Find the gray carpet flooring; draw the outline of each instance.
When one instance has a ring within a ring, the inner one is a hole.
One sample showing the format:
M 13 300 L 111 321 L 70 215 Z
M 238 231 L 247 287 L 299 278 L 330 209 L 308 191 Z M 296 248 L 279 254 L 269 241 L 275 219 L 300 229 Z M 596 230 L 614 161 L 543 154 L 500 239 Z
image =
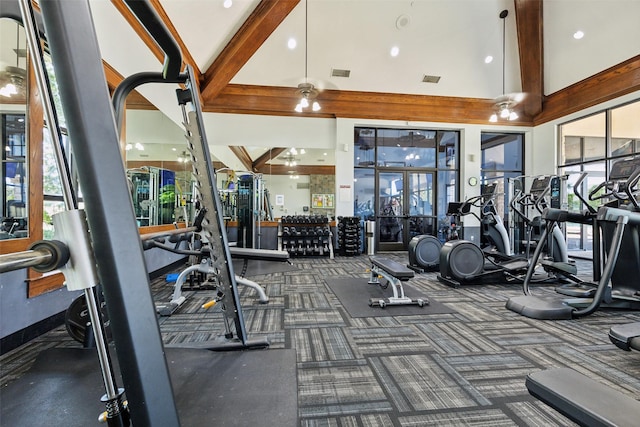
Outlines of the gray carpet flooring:
M 367 317 L 353 317 L 327 283 L 347 276 L 360 280 L 366 287 L 368 262 L 367 256 L 350 257 L 293 259 L 295 269 L 264 271 L 253 269 L 251 279 L 263 285 L 270 298 L 269 304 L 259 304 L 255 290 L 240 288 L 249 338 L 267 338 L 271 343 L 271 349 L 294 349 L 296 356 L 297 390 L 290 390 L 297 395 L 299 426 L 568 426 L 575 425 L 558 413 L 531 397 L 524 386 L 527 373 L 551 367 L 569 367 L 635 398 L 640 397 L 640 352 L 625 353 L 608 342 L 607 331 L 615 324 L 640 321 L 640 312 L 602 310 L 586 318 L 561 321 L 541 321 L 523 317 L 504 308 L 507 298 L 522 294 L 519 285 L 495 284 L 454 289 L 437 282 L 435 273 L 418 274 L 410 281 L 411 289 L 448 308 L 445 313 L 417 314 L 396 313 L 387 309 Z M 217 308 L 205 312 L 199 305 L 215 295 L 215 291 L 187 291 L 187 301 L 174 316 L 158 319 L 166 343 L 196 342 L 219 338 L 223 333 L 223 324 Z M 60 327 L 0 357 L 2 389 L 24 373 L 41 350 L 53 347 L 77 347 Z M 152 285 L 158 302 L 168 300 L 172 286 L 159 277 Z M 539 295 L 553 295 L 552 286 L 544 285 L 533 289 Z M 390 253 L 384 255 L 403 263 L 407 261 L 407 253 Z

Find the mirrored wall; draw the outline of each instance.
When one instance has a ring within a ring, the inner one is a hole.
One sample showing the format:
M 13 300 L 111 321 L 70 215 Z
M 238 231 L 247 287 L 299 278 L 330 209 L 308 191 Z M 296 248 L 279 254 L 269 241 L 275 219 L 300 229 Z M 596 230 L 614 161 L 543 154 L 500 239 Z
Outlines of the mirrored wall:
M 0 132 L 2 140 L 2 187 L 0 193 L 0 240 L 28 237 L 29 227 L 28 209 L 29 203 L 28 162 L 27 113 L 27 63 L 25 33 L 23 27 L 14 21 L 6 18 L 0 20 L 0 85 Z

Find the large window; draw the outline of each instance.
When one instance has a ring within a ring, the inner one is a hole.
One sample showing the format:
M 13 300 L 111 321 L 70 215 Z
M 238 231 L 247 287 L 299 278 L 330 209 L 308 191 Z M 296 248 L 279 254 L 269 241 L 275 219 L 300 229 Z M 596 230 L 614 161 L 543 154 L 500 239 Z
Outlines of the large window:
M 587 173 L 587 177 L 577 190 L 586 196 L 609 176 L 610 166 L 618 160 L 640 152 L 640 100 L 598 113 L 559 126 L 559 158 L 558 173 L 569 175 L 566 183 L 569 209 L 579 210 L 586 209 L 574 194 L 574 186 L 580 174 Z M 566 230 L 569 250 L 592 250 L 592 230 L 590 226 L 568 223 Z M 594 208 L 602 202 L 593 202 Z
M 380 209 L 375 207 L 386 206 L 394 196 L 403 196 L 403 216 L 409 217 L 407 230 L 413 230 L 418 220 L 410 218 L 414 214 L 420 217 L 420 224 L 430 224 L 428 233 L 437 234 L 437 222 L 445 218 L 447 203 L 458 200 L 459 189 L 457 184 L 458 172 L 458 158 L 459 132 L 438 130 L 356 128 L 354 138 L 354 214 L 364 219 L 376 219 Z M 389 189 L 381 184 L 390 173 L 403 177 L 394 181 L 395 187 L 389 183 Z M 411 238 L 412 232 L 410 231 L 404 238 Z M 423 226 L 418 232 L 424 234 Z M 403 188 L 399 188 L 400 182 Z
M 524 239 L 524 224 L 521 217 L 514 215 L 510 215 L 509 203 L 513 195 L 515 185 L 522 189 L 523 182 L 522 178 L 524 161 L 523 154 L 524 139 L 523 134 L 482 132 L 481 137 L 481 180 L 483 184 L 497 183 L 493 206 L 509 232 L 512 244 L 512 250 L 516 252 L 521 251 L 516 243 Z

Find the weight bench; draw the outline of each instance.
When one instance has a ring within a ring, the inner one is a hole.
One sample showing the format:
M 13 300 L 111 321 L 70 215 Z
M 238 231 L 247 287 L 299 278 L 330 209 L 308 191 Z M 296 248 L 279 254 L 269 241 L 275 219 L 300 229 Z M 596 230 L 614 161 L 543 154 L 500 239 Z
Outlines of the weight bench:
M 417 305 L 421 307 L 429 304 L 428 299 L 424 298 L 413 299 L 408 297 L 404 294 L 403 282 L 407 281 L 414 277 L 414 271 L 402 264 L 387 258 L 377 256 L 373 256 L 369 258 L 372 264 L 370 271 L 371 275 L 368 284 L 375 285 L 379 285 L 385 289 L 391 283 L 394 297 L 384 298 L 371 298 L 369 301 L 369 306 L 378 306 L 382 308 L 388 305 Z M 386 278 L 387 284 L 383 286 L 379 279 Z

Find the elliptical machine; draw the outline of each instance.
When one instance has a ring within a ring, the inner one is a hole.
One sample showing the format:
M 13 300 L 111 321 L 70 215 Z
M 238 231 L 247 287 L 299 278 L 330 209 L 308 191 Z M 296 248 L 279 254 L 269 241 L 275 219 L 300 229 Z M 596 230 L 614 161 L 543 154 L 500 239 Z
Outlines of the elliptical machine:
M 482 227 L 482 232 L 490 247 L 483 249 L 471 242 L 464 240 L 444 243 L 440 256 L 440 274 L 437 279 L 450 286 L 457 287 L 463 284 L 477 285 L 521 281 L 529 266 L 528 258 L 512 253 L 508 233 L 494 206 L 496 183 L 483 185 L 482 194 L 464 203 L 461 208 L 465 208 L 465 204 L 481 208 L 482 218 L 469 209 L 460 215 L 471 214 L 478 218 Z M 546 197 L 551 191 L 550 187 L 553 176 L 541 176 L 534 179 L 529 193 L 523 193 L 514 198 L 520 203 L 535 207 L 540 212 L 547 206 Z M 562 232 L 556 224 L 549 238 L 535 243 L 551 248 L 546 252 L 554 262 L 568 263 L 566 244 Z M 523 211 L 515 210 L 526 219 L 525 223 L 531 228 L 538 220 L 530 220 Z M 536 281 L 551 279 L 548 274 L 536 279 Z
M 614 198 L 613 202 L 607 203 L 599 207 L 597 211 L 574 212 L 558 209 L 546 209 L 543 214 L 547 222 L 545 234 L 549 231 L 552 222 L 571 222 L 591 225 L 593 232 L 593 281 L 589 282 L 582 281 L 573 290 L 566 286 L 556 288 L 560 298 L 540 297 L 534 296 L 529 287 L 534 266 L 531 266 L 523 283 L 523 295 L 510 298 L 505 305 L 508 309 L 531 318 L 548 320 L 563 319 L 573 319 L 590 315 L 601 307 L 638 310 L 640 306 L 640 287 L 635 279 L 640 271 L 640 205 L 637 199 L 638 190 L 637 185 L 640 180 L 640 157 L 617 160 L 612 166 L 608 179 L 588 192 L 590 201 Z M 532 259 L 532 263 L 537 263 L 541 248 L 537 248 Z M 566 298 L 567 295 L 584 295 L 584 297 L 576 297 Z
M 526 260 L 512 256 L 508 234 L 493 205 L 497 183 L 483 185 L 481 195 L 467 200 L 459 205 L 458 212 L 459 216 L 474 215 L 484 227 L 491 229 L 491 232 L 482 232 L 486 236 L 492 236 L 493 249 L 486 253 L 475 242 L 466 240 L 452 240 L 445 243 L 440 252 L 440 273 L 437 277 L 440 282 L 456 288 L 462 284 L 481 284 L 505 280 L 505 272 L 516 274 L 526 269 L 529 264 Z M 482 218 L 470 208 L 479 208 L 483 216 Z M 482 219 L 487 216 L 487 220 Z
M 526 240 L 520 242 L 525 248 L 526 259 L 530 257 L 530 249 L 535 248 L 538 244 L 547 245 L 543 248 L 543 252 L 551 259 L 555 262 L 569 263 L 567 246 L 565 238 L 559 226 L 555 223 L 552 229 L 550 238 L 541 241 L 540 238 L 545 227 L 545 222 L 542 217 L 542 213 L 546 207 L 558 207 L 547 201 L 547 196 L 551 195 L 552 189 L 559 177 L 555 176 L 544 175 L 534 177 L 529 193 L 520 193 L 513 198 L 510 204 L 511 210 L 524 222 L 526 230 Z M 531 219 L 527 214 L 527 210 L 532 207 L 537 214 Z

